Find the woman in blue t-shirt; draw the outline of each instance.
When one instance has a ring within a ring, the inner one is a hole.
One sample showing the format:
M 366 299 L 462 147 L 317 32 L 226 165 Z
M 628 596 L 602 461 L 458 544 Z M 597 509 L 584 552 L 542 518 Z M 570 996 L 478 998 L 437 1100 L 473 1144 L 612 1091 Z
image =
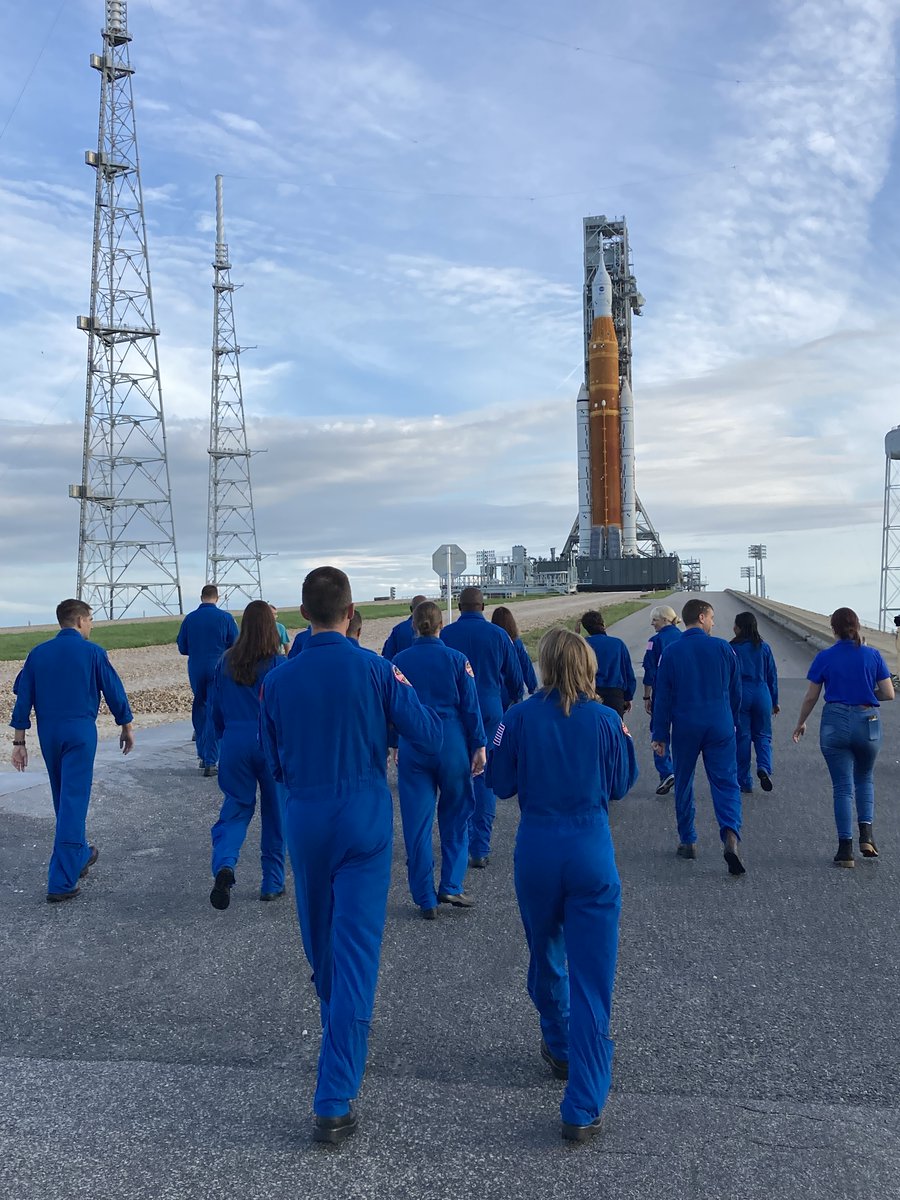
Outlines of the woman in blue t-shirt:
M 854 797 L 859 825 L 859 847 L 863 857 L 874 858 L 879 855 L 873 836 L 874 794 L 873 772 L 882 737 L 878 702 L 894 700 L 894 689 L 886 662 L 878 651 L 862 643 L 858 616 L 850 608 L 838 608 L 829 619 L 836 643 L 815 657 L 808 673 L 809 686 L 792 737 L 797 744 L 805 733 L 807 720 L 825 686 L 825 702 L 820 728 L 820 746 L 831 776 L 834 795 L 834 810 L 839 840 L 835 864 L 842 867 L 854 867 L 852 828 Z

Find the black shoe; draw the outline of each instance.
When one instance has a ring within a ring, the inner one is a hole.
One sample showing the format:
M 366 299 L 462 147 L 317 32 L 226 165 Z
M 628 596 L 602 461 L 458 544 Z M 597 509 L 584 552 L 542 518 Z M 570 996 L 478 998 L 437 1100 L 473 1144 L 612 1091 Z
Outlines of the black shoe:
M 422 908 L 421 911 L 422 918 L 425 920 L 432 921 L 437 920 L 438 914 L 438 909 L 434 906 L 429 908 Z
M 734 832 L 729 830 L 726 836 L 723 855 L 728 867 L 729 874 L 733 876 L 740 876 L 747 872 L 738 854 L 738 841 Z
M 855 868 L 855 863 L 853 852 L 853 844 L 852 839 L 839 839 L 839 845 L 838 850 L 833 860 L 834 864 L 839 867 L 850 868 Z
M 210 904 L 218 910 L 224 910 L 228 908 L 230 903 L 230 890 L 234 886 L 235 880 L 233 869 L 229 867 L 223 867 L 216 873 L 214 885 L 210 893 Z
M 97 861 L 99 856 L 99 852 L 96 846 L 91 845 L 89 848 L 90 850 L 90 856 L 87 862 L 81 872 L 79 878 L 83 879 L 87 877 L 89 870 Z
M 583 1143 L 588 1141 L 601 1131 L 603 1127 L 603 1113 L 588 1125 L 576 1125 L 561 1121 L 561 1135 L 563 1139 L 575 1142 Z
M 760 782 L 761 787 L 764 792 L 771 792 L 774 786 L 771 778 L 767 771 L 761 770 L 757 770 L 757 776 Z
M 663 779 L 662 779 L 656 790 L 656 795 L 662 796 L 669 794 L 675 783 L 675 778 L 674 774 L 670 774 Z
M 314 1141 L 329 1144 L 338 1144 L 354 1134 L 357 1129 L 358 1122 L 357 1117 L 351 1105 L 350 1111 L 345 1115 L 338 1117 L 328 1117 L 314 1116 L 312 1136 Z
M 540 1054 L 542 1059 L 550 1067 L 552 1075 L 557 1079 L 562 1080 L 568 1080 L 569 1076 L 569 1066 L 568 1061 L 555 1058 L 551 1053 L 544 1039 L 542 1039 L 540 1046 Z
M 282 890 L 266 892 L 261 890 L 259 894 L 259 900 L 263 902 L 272 902 L 277 900 L 284 896 L 285 892 L 284 888 L 280 889 Z
M 437 897 L 439 903 L 444 903 L 455 907 L 468 908 L 475 906 L 476 901 L 464 893 L 455 894 L 439 893 Z
M 200 773 L 205 777 L 213 777 L 217 776 L 218 768 L 216 764 L 203 764 L 201 763 L 199 767 Z
M 489 856 L 485 856 L 481 857 L 469 857 L 468 861 L 468 865 L 470 868 L 481 869 L 486 868 L 489 864 L 490 860 Z
M 867 858 L 875 858 L 879 857 L 877 847 L 874 841 L 871 823 L 859 823 L 859 848 L 862 855 Z
M 197 738 L 196 731 L 192 731 L 191 740 L 192 743 L 196 743 Z
M 693 860 L 697 858 L 697 849 L 696 844 L 687 844 L 681 843 L 676 850 L 676 855 L 681 858 Z
M 61 903 L 75 898 L 80 893 L 80 888 L 77 887 L 71 891 L 62 893 L 47 893 L 46 899 L 48 903 Z
M 753 789 L 752 784 L 740 784 L 740 790 L 741 794 L 753 794 Z

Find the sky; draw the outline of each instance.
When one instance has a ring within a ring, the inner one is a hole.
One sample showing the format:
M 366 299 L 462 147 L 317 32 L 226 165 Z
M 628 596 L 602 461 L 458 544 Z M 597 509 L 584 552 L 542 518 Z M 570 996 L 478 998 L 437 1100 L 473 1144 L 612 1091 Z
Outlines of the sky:
M 250 446 L 256 514 L 266 598 L 295 604 L 305 571 L 326 561 L 346 568 L 358 598 L 436 590 L 430 555 L 443 542 L 505 554 L 517 542 L 537 556 L 563 544 L 576 513 L 575 402 L 582 369 L 582 217 L 626 216 L 644 309 L 633 330 L 637 490 L 668 551 L 700 558 L 710 588 L 739 587 L 749 544 L 766 543 L 768 594 L 821 612 L 848 603 L 870 621 L 878 617 L 885 432 L 900 422 L 900 137 L 897 129 L 899 0 L 666 0 L 437 2 L 414 0 L 129 0 L 128 21 L 178 548 L 186 605 L 204 582 L 210 393 L 215 174 L 222 173 L 239 342 Z M 96 144 L 100 79 L 87 60 L 101 49 L 102 0 L 0 0 L 6 66 L 0 84 L 0 625 L 50 621 L 57 600 L 74 591 L 79 513 L 66 488 L 81 477 L 86 345 L 74 317 L 89 310 L 94 175 L 82 156 Z

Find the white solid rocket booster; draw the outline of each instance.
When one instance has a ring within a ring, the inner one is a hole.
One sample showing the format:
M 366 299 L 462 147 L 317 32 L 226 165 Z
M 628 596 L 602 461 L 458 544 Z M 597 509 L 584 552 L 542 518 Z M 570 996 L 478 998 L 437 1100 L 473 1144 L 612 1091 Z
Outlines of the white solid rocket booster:
M 576 406 L 577 432 L 578 504 L 578 524 L 580 553 L 585 557 L 589 552 L 591 537 L 591 480 L 589 412 L 589 394 L 587 388 L 583 383 L 579 391 Z
M 620 396 L 622 487 L 623 556 L 637 556 L 635 464 L 634 427 L 634 407 L 633 394 L 627 378 L 623 381 Z

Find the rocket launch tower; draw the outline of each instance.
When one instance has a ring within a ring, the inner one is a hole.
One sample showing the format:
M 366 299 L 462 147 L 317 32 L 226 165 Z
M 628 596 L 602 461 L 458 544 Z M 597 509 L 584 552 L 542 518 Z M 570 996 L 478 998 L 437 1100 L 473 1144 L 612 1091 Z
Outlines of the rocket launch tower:
M 575 554 L 579 590 L 628 590 L 677 586 L 678 559 L 667 554 L 637 495 L 635 476 L 634 404 L 632 391 L 631 316 L 640 314 L 644 302 L 633 275 L 626 222 L 599 216 L 584 218 L 584 380 L 577 397 L 578 516 L 567 541 L 562 558 Z

